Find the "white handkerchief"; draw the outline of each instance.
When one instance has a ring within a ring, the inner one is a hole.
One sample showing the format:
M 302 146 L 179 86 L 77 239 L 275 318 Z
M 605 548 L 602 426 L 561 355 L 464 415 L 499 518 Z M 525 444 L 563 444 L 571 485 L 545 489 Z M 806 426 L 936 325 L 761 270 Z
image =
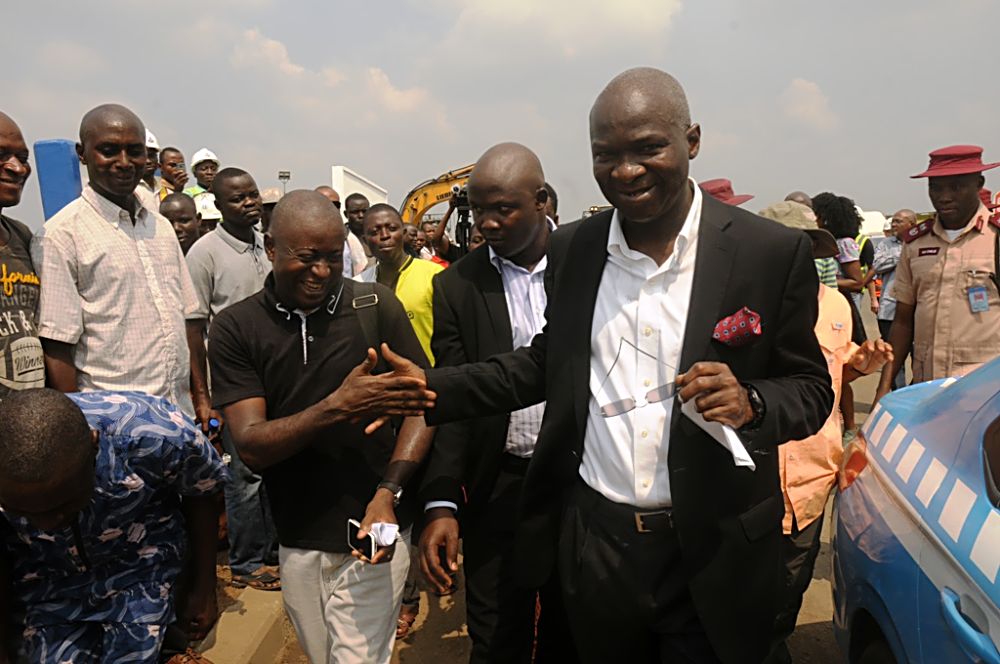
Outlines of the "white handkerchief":
M 394 524 L 379 522 L 372 524 L 371 532 L 375 539 L 377 546 L 382 547 L 388 547 L 395 543 L 399 529 L 398 524 Z
M 694 399 L 681 403 L 681 412 L 711 436 L 731 453 L 737 467 L 748 467 L 755 471 L 755 464 L 733 427 L 716 422 L 709 422 L 696 410 Z

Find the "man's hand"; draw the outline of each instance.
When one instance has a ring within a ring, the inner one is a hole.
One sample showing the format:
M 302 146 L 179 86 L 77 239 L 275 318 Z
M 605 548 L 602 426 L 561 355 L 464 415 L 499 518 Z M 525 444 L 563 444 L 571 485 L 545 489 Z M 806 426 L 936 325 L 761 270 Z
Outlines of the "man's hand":
M 426 580 L 440 593 L 447 593 L 453 584 L 451 573 L 458 571 L 457 557 L 459 541 L 459 525 L 452 510 L 446 507 L 430 509 L 426 515 L 427 522 L 419 542 L 421 570 Z M 447 569 L 441 565 L 440 549 L 444 547 L 447 563 Z
M 866 375 L 878 370 L 888 363 L 892 362 L 894 357 L 891 345 L 881 339 L 865 341 L 855 352 L 850 359 L 850 367 L 861 374 Z
M 217 432 L 209 436 L 210 420 L 214 419 L 219 422 L 219 426 L 218 430 L 221 431 L 224 421 L 222 414 L 218 411 L 211 408 L 211 404 L 208 396 L 197 396 L 193 398 L 195 410 L 195 421 L 200 427 L 203 433 L 208 436 L 210 441 L 214 441 L 218 434 Z
M 745 389 L 732 373 L 728 365 L 717 362 L 697 362 L 686 372 L 677 376 L 675 384 L 679 396 L 683 402 L 694 400 L 696 410 L 708 421 L 713 421 L 730 426 L 737 430 L 753 420 L 753 412 Z
M 378 523 L 398 523 L 393 508 L 394 494 L 387 489 L 379 488 L 368 505 L 357 536 L 358 541 L 364 540 L 371 531 L 373 524 Z M 353 556 L 371 564 L 377 564 L 383 561 L 390 561 L 395 551 L 395 542 L 392 546 L 378 548 L 373 558 L 369 559 L 357 550 L 352 550 Z
M 366 428 L 366 433 L 371 433 L 392 416 L 421 416 L 425 409 L 434 407 L 435 394 L 427 390 L 422 370 L 418 368 L 419 374 L 394 372 L 377 375 L 370 374 L 378 360 L 374 350 L 369 347 L 366 359 L 351 371 L 337 390 L 327 397 L 327 406 L 333 411 L 342 413 L 355 422 L 371 416 L 378 416 L 377 420 Z M 389 351 L 393 356 L 403 363 L 411 363 Z M 384 343 L 382 348 L 389 349 Z
M 185 187 L 189 179 L 188 175 L 185 171 L 181 171 L 175 174 L 174 181 L 174 187 L 176 192 L 181 192 Z
M 877 315 L 879 311 L 879 302 L 877 298 L 870 298 L 871 305 L 871 309 L 872 313 Z
M 417 380 L 422 387 L 426 387 L 426 375 L 423 369 L 408 359 L 393 352 L 387 343 L 381 343 L 382 356 L 393 370 L 390 374 L 382 374 L 382 376 L 390 376 Z M 389 421 L 389 416 L 397 413 L 386 412 L 367 426 L 365 430 L 366 435 L 372 433 Z M 430 403 L 424 408 L 433 408 L 436 397 L 435 393 L 428 391 L 425 393 L 430 395 Z M 423 409 L 417 412 L 398 413 L 405 415 L 423 415 Z M 369 349 L 369 359 L 373 358 L 373 351 Z
M 186 632 L 190 641 L 200 641 L 206 637 L 218 618 L 218 611 L 216 591 L 213 578 L 213 584 L 202 584 L 201 588 L 195 587 L 179 598 L 178 615 L 180 625 Z

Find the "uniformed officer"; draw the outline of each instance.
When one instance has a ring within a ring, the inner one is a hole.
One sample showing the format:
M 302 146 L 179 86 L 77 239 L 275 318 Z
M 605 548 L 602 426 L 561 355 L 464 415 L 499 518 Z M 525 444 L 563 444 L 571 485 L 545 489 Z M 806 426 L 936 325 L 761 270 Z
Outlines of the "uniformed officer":
M 998 288 L 998 254 L 1000 250 L 1000 221 L 981 202 L 979 192 L 984 184 L 982 172 L 1000 166 L 1000 162 L 983 164 L 981 147 L 959 144 L 930 152 L 929 169 L 913 178 L 928 178 L 929 197 L 936 212 L 935 216 L 912 228 L 906 234 L 894 286 L 897 308 L 889 339 L 895 351 L 895 360 L 883 370 L 876 401 L 889 391 L 892 378 L 899 370 L 908 352 L 912 351 L 913 383 L 963 375 L 1000 355 L 1000 292 Z

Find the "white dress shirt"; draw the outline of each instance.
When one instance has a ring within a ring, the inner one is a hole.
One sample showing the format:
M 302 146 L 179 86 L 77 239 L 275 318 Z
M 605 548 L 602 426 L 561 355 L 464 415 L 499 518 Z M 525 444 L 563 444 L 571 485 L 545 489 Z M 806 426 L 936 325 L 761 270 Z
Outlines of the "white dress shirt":
M 544 284 L 544 275 L 548 259 L 544 255 L 537 265 L 530 271 L 496 254 L 492 247 L 488 247 L 491 262 L 501 275 L 512 332 L 513 348 L 528 346 L 536 334 L 541 332 L 545 324 L 544 316 L 547 300 Z M 510 413 L 505 451 L 521 458 L 530 458 L 534 449 L 545 407 L 544 402 Z M 555 225 L 550 221 L 550 229 Z
M 590 397 L 580 476 L 592 488 L 614 502 L 649 508 L 671 506 L 671 493 L 667 460 L 674 399 L 672 389 L 679 363 L 691 294 L 701 215 L 702 193 L 692 179 L 693 202 L 678 236 L 671 256 L 659 267 L 653 259 L 628 247 L 617 210 L 613 213 L 607 247 L 608 256 L 596 298 L 591 334 Z M 667 398 L 647 402 L 646 395 L 658 389 Z M 602 408 L 625 412 L 609 417 L 602 415 Z M 634 408 L 628 411 L 627 400 L 634 402 Z
M 134 226 L 128 213 L 87 186 L 79 197 L 50 219 L 32 243 L 32 259 L 42 281 L 39 308 L 39 336 L 75 346 L 73 358 L 80 390 L 136 390 L 169 399 L 189 415 L 194 416 L 189 384 L 190 368 L 184 316 L 197 310 L 198 302 L 184 257 L 169 221 L 138 201 Z

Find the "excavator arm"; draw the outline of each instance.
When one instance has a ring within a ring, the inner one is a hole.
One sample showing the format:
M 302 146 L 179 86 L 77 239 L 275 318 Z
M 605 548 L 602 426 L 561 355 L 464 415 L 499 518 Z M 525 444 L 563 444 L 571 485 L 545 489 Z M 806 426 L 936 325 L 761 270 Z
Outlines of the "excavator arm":
M 474 165 L 469 165 L 464 167 L 449 171 L 433 179 L 423 182 L 408 193 L 399 210 L 403 223 L 419 225 L 425 213 L 436 204 L 449 200 L 453 194 L 465 186 Z

